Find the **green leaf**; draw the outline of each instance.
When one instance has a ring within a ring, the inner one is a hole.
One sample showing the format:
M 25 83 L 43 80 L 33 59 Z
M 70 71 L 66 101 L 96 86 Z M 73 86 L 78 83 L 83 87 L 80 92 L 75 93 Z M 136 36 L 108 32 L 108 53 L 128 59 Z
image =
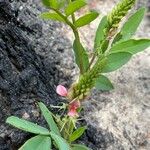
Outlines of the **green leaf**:
M 46 128 L 40 126 L 29 121 L 27 121 L 23 119 L 17 118 L 19 117 L 12 116 L 8 118 L 7 117 L 6 123 L 11 124 L 13 126 L 22 130 L 36 134 L 47 135 L 51 134 L 50 133 Z
M 137 40 L 132 39 L 125 41 L 120 43 L 120 42 L 114 45 L 110 50 L 110 52 L 119 52 L 123 51 L 124 52 L 128 52 L 132 54 L 135 54 L 144 50 L 150 46 L 150 39 L 141 39 Z
M 96 79 L 96 84 L 95 85 L 96 89 L 100 90 L 107 91 L 114 89 L 114 88 L 111 82 L 106 76 L 102 75 L 101 74 L 97 80 Z
M 99 47 L 101 43 L 101 41 L 103 41 L 105 37 L 105 35 L 104 30 L 107 25 L 107 18 L 105 15 L 101 20 L 96 32 L 95 40 L 94 43 L 95 41 L 94 47 L 95 49 Z
M 57 9 L 59 6 L 58 1 L 56 0 L 42 0 L 43 4 L 47 7 L 49 8 L 53 8 Z
M 81 127 L 79 128 L 73 132 L 71 136 L 69 137 L 69 141 L 72 142 L 81 137 L 84 132 L 85 132 L 86 128 L 87 127 Z
M 92 150 L 87 147 L 83 145 L 79 144 L 72 144 L 72 150 Z
M 43 13 L 39 16 L 43 19 L 48 19 L 55 20 L 61 22 L 65 22 L 65 21 L 61 16 L 56 13 L 45 12 Z
M 72 14 L 76 11 L 80 9 L 81 8 L 86 5 L 86 4 L 85 0 L 75 0 L 77 1 L 70 2 L 66 9 L 65 10 L 65 14 L 68 16 Z
M 116 53 L 111 53 L 111 54 L 107 56 L 107 63 L 104 67 L 102 71 L 102 73 L 105 73 L 114 71 L 118 69 L 128 62 L 132 56 L 132 54 L 127 52 L 118 52 Z
M 88 15 L 87 13 L 86 15 L 81 17 L 77 20 L 76 21 L 74 25 L 77 27 L 81 27 L 88 24 L 94 20 L 99 16 L 99 13 L 98 13 L 94 11 L 92 13 L 91 11 Z
M 47 136 L 44 136 L 38 135 L 30 139 L 26 142 L 25 143 L 23 146 L 20 146 L 22 147 L 18 149 L 21 150 L 51 150 L 51 138 Z
M 59 136 L 53 132 L 51 130 L 50 134 L 52 138 L 55 142 L 59 149 L 60 150 L 70 150 L 70 146 L 69 145 L 66 141 L 66 140 Z
M 66 0 L 58 0 L 59 9 L 64 8 L 67 2 Z
M 141 8 L 128 19 L 128 21 L 126 21 L 121 30 L 117 35 L 114 40 L 113 43 L 117 42 L 118 41 L 124 41 L 129 39 L 134 35 L 136 31 L 144 16 L 146 9 L 142 7 L 143 8 Z
M 81 73 L 82 73 L 86 72 L 89 66 L 89 62 L 88 55 L 84 48 L 78 40 L 75 40 L 73 44 L 73 49 L 75 54 L 75 58 L 76 64 L 77 64 L 79 68 Z
M 38 104 L 42 112 L 42 114 L 47 122 L 51 131 L 53 131 L 55 134 L 60 135 L 59 129 L 58 128 L 54 120 L 53 119 L 52 114 L 45 105 L 41 102 L 38 103 Z

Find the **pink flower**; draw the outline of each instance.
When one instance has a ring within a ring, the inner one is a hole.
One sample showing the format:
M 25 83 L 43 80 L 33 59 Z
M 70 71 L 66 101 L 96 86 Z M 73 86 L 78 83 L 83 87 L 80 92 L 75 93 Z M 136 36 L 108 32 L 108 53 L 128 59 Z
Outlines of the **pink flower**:
M 66 97 L 68 93 L 67 89 L 63 86 L 62 85 L 58 85 L 56 89 L 57 95 L 58 93 L 61 97 L 62 96 Z
M 58 94 L 61 96 L 67 96 L 68 92 L 66 88 L 64 86 L 60 85 L 59 84 L 56 88 L 57 95 Z
M 68 116 L 73 117 L 78 117 L 78 114 L 76 110 L 74 109 L 70 109 L 68 113 Z
M 78 117 L 78 113 L 77 110 L 80 106 L 80 101 L 78 100 L 76 101 L 75 101 L 69 104 L 69 107 L 68 116 L 73 117 Z

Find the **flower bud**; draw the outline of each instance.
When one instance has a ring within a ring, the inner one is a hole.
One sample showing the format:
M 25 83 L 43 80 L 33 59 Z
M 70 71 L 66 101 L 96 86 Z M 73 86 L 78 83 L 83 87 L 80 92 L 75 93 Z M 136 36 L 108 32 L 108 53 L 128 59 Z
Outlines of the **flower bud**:
M 79 100 L 77 100 L 69 104 L 69 107 L 68 116 L 73 117 L 78 117 L 78 114 L 77 110 L 81 105 Z
M 62 85 L 58 85 L 56 89 L 57 95 L 58 93 L 61 97 L 62 96 L 66 97 L 68 93 L 67 89 L 63 86 Z

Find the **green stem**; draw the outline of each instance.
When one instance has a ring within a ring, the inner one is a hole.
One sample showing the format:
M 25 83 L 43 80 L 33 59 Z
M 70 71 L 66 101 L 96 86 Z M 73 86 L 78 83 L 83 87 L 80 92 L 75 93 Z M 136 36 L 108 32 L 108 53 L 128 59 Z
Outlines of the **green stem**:
M 89 65 L 89 68 L 87 69 L 90 69 L 92 65 L 96 58 L 96 51 L 93 55 Z
M 76 28 L 68 19 L 68 18 L 59 11 L 57 9 L 51 8 L 52 10 L 56 12 L 59 16 L 63 18 L 66 23 L 73 29 L 71 30 L 75 30 Z
M 76 53 L 78 56 L 80 64 L 79 67 L 80 65 L 80 74 L 83 74 L 83 70 L 82 59 L 80 56 L 80 48 L 79 48 L 75 51 L 78 53 Z M 74 30 L 73 30 L 75 37 L 76 41 L 80 43 L 80 38 L 79 33 L 77 29 L 77 28 Z M 74 24 L 76 20 L 75 17 L 74 12 L 71 16 L 73 24 Z M 68 0 L 71 2 L 72 2 L 72 0 Z
M 79 65 L 78 63 L 80 70 L 80 74 L 83 74 L 84 72 L 83 60 L 82 59 L 80 50 L 81 48 L 82 47 L 78 44 L 77 45 L 77 47 L 78 48 L 74 49 L 76 55 L 77 55 L 79 61 Z M 80 43 L 80 39 L 79 34 L 77 29 L 75 30 L 73 30 L 75 37 L 76 43 L 78 43 Z
M 80 62 L 79 65 L 80 70 L 80 74 L 81 74 L 85 73 L 83 71 L 83 66 L 82 59 L 80 55 L 80 47 L 79 45 L 76 51 L 77 56 L 78 54 L 79 62 Z M 79 44 L 80 42 L 80 38 L 79 33 L 77 29 L 77 28 L 74 30 L 73 31 L 75 38 L 75 39 Z M 74 24 L 76 20 L 75 17 L 74 12 L 71 16 L 72 20 L 73 25 Z M 68 0 L 71 2 L 72 2 L 72 0 Z
M 75 17 L 74 12 L 71 16 L 73 24 L 75 23 Z M 68 2 L 72 2 L 74 0 L 68 0 Z
M 80 43 L 80 39 L 78 30 L 77 29 L 74 25 L 74 24 L 71 23 L 65 15 L 64 15 L 59 11 L 53 8 L 50 8 L 54 11 L 65 20 L 66 23 L 70 26 L 73 31 L 75 38 L 75 40 L 79 43 Z M 80 74 L 83 74 L 84 73 L 83 68 L 82 57 L 80 55 L 80 47 L 76 49 L 74 49 L 74 50 L 79 59 L 79 62 Z M 73 23 L 75 21 L 75 17 L 76 16 L 72 15 Z

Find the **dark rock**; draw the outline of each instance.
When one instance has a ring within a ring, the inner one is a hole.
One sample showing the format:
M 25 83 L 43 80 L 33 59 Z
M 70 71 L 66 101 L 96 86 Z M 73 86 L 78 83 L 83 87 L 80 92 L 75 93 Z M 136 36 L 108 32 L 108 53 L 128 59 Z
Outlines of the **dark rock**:
M 28 136 L 28 134 L 22 132 L 12 128 L 5 124 L 5 121 L 8 116 L 13 115 L 22 117 L 25 113 L 29 115 L 29 119 L 41 124 L 41 125 L 45 123 L 44 120 L 39 117 L 39 115 L 36 115 L 38 111 L 36 104 L 38 101 L 42 101 L 47 105 L 51 104 L 55 105 L 62 101 L 57 97 L 55 90 L 55 85 L 57 85 L 59 81 L 59 73 L 63 77 L 63 73 L 57 69 L 55 65 L 56 59 L 50 60 L 45 57 L 38 54 L 35 52 L 36 43 L 29 38 L 32 36 L 28 36 L 27 33 L 31 34 L 36 37 L 32 40 L 34 40 L 42 35 L 42 26 L 38 23 L 28 26 L 24 25 L 21 20 L 18 20 L 16 10 L 13 10 L 9 2 L 4 0 L 5 1 L 0 1 L 0 63 L 0 123 L 0 135 L 1 139 L 0 149 L 16 149 L 19 145 L 23 143 Z M 59 63 L 59 57 L 57 57 L 57 63 Z M 28 10 L 29 15 L 33 13 Z M 54 55 L 53 52 L 50 54 Z
M 56 36 L 55 29 L 61 25 L 51 22 L 49 26 L 43 21 L 37 19 L 37 15 L 42 9 L 34 0 L 27 4 L 26 1 L 13 1 L 1 0 L 0 3 L 0 71 L 0 120 L 1 118 L 0 127 L 0 150 L 15 150 L 19 148 L 26 140 L 32 136 L 29 134 L 16 129 L 10 126 L 5 123 L 7 117 L 11 115 L 22 117 L 27 117 L 27 119 L 37 123 L 45 127 L 45 121 L 40 115 L 36 103 L 39 101 L 43 101 L 47 106 L 51 104 L 56 105 L 63 101 L 57 97 L 55 90 L 55 86 L 60 82 L 60 77 L 66 85 L 69 85 L 71 80 L 71 76 L 67 76 L 61 71 L 58 68 L 62 67 L 62 55 L 66 49 L 62 46 L 65 45 L 65 40 L 68 46 L 69 42 L 63 36 L 62 41 Z M 102 132 L 103 131 L 99 131 L 95 128 L 89 125 L 88 131 L 80 142 L 84 141 L 83 142 L 94 150 L 107 147 L 106 143 L 111 143 L 112 139 L 107 140 L 104 134 L 104 138 Z M 49 33 L 43 32 L 43 28 L 47 27 L 49 30 Z M 70 69 L 75 68 L 70 64 L 65 68 Z M 36 10 L 32 11 L 35 4 Z M 53 40 L 55 36 L 56 40 Z M 26 5 L 27 7 L 23 6 Z
M 28 139 L 33 135 L 21 131 L 9 126 L 5 122 L 6 118 L 11 115 L 22 117 L 28 116 L 27 119 L 37 123 L 45 127 L 45 121 L 40 115 L 39 110 L 37 107 L 37 101 L 43 101 L 48 106 L 51 104 L 56 105 L 63 101 L 56 95 L 55 86 L 61 83 L 65 84 L 68 87 L 72 79 L 71 74 L 65 73 L 73 70 L 75 66 L 72 63 L 72 55 L 70 41 L 62 34 L 61 36 L 60 30 L 56 31 L 62 26 L 58 23 L 42 21 L 37 16 L 46 9 L 40 6 L 40 0 L 0 0 L 0 71 L 0 140 L 0 150 L 16 150 Z M 125 148 L 122 141 L 116 137 L 109 131 L 93 125 L 89 123 L 87 131 L 79 141 L 79 143 L 83 143 L 94 150 L 104 150 L 108 149 L 119 150 L 124 150 Z M 94 107 L 98 107 L 98 111 L 106 107 L 111 100 L 102 97 L 101 94 L 100 106 L 98 103 L 87 106 L 94 111 Z M 144 140 L 141 144 L 145 145 L 147 144 Z M 96 95 L 95 99 L 100 96 L 93 93 Z M 126 133 L 125 135 L 128 140 L 129 138 Z M 98 124 L 94 118 L 95 124 Z

